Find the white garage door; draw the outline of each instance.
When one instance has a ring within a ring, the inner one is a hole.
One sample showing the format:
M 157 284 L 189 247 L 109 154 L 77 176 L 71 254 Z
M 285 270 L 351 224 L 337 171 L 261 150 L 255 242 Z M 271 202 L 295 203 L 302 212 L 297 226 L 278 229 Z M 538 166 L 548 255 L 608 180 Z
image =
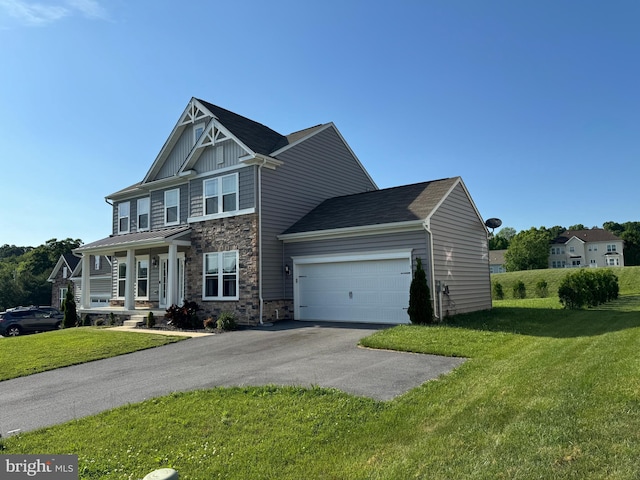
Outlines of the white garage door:
M 400 258 L 325 262 L 296 264 L 297 289 L 296 308 L 296 318 L 303 320 L 315 320 L 384 323 L 409 323 L 409 318 L 407 312 L 411 279 L 410 258 Z

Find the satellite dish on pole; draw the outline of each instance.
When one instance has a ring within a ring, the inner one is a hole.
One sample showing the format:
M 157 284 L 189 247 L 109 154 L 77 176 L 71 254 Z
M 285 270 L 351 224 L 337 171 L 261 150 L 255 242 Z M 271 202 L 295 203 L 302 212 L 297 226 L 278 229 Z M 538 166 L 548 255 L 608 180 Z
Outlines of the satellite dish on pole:
M 494 229 L 499 227 L 502 225 L 502 221 L 500 219 L 496 218 L 490 218 L 485 221 L 485 225 L 489 228 Z
M 499 227 L 502 225 L 502 221 L 500 219 L 496 218 L 490 218 L 485 221 L 485 226 L 490 229 L 491 229 L 491 232 L 490 237 L 493 237 L 493 233 L 494 229 Z

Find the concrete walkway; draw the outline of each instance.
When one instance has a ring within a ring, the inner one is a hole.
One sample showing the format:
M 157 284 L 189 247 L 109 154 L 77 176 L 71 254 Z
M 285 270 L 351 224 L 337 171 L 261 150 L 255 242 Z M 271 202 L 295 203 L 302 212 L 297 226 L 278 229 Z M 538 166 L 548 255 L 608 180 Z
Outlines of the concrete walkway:
M 0 382 L 0 435 L 13 431 L 27 431 L 76 419 L 116 407 L 171 393 L 220 386 L 258 386 L 266 384 L 333 387 L 358 396 L 366 396 L 379 400 L 389 400 L 425 382 L 448 372 L 462 363 L 464 359 L 366 349 L 357 346 L 360 339 L 384 327 L 378 325 L 295 322 L 279 322 L 269 327 L 260 327 L 215 335 L 207 334 L 168 345 L 125 355 Z

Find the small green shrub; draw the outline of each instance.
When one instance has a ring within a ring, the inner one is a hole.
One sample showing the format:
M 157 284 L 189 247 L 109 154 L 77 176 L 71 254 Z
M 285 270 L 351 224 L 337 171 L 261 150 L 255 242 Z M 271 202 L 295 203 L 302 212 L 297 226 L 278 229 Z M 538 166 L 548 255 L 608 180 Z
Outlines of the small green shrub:
M 518 299 L 522 299 L 526 298 L 526 287 L 523 281 L 519 280 L 514 284 L 513 289 L 513 298 Z
M 216 323 L 218 329 L 225 331 L 235 330 L 237 328 L 237 324 L 235 316 L 232 312 L 222 312 L 219 316 Z
M 203 322 L 203 325 L 206 330 L 214 330 L 217 326 L 217 322 L 211 317 L 207 317 Z
M 101 317 L 101 318 L 96 319 L 95 324 L 95 326 L 104 326 L 106 322 L 104 318 Z
M 82 324 L 84 326 L 91 326 L 92 324 L 91 315 L 89 314 L 85 314 Z
M 116 324 L 116 318 L 114 313 L 112 312 L 110 312 L 109 315 L 109 325 L 111 326 L 115 326 Z
M 155 318 L 153 312 L 150 311 L 147 316 L 146 324 L 147 328 L 152 328 L 154 327 L 156 323 Z
M 536 284 L 536 295 L 541 298 L 546 298 L 548 295 L 548 285 L 546 281 L 547 280 L 541 279 Z
M 496 281 L 493 285 L 493 298 L 497 300 L 503 300 L 504 298 L 504 293 L 502 284 Z

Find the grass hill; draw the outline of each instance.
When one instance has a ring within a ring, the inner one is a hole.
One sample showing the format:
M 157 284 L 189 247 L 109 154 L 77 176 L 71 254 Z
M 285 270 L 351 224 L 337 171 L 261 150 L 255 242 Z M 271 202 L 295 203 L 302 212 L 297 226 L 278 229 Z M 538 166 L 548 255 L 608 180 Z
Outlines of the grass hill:
M 557 296 L 558 289 L 562 281 L 567 274 L 575 271 L 575 269 L 542 269 L 540 270 L 531 270 L 492 274 L 491 277 L 492 286 L 498 282 L 502 285 L 505 299 L 513 298 L 513 287 L 518 281 L 522 281 L 525 285 L 528 298 L 539 297 L 536 293 L 536 286 L 540 280 L 546 281 L 548 286 L 548 296 Z M 621 295 L 640 294 L 640 266 L 633 266 L 631 267 L 617 267 L 611 268 L 618 278 Z

